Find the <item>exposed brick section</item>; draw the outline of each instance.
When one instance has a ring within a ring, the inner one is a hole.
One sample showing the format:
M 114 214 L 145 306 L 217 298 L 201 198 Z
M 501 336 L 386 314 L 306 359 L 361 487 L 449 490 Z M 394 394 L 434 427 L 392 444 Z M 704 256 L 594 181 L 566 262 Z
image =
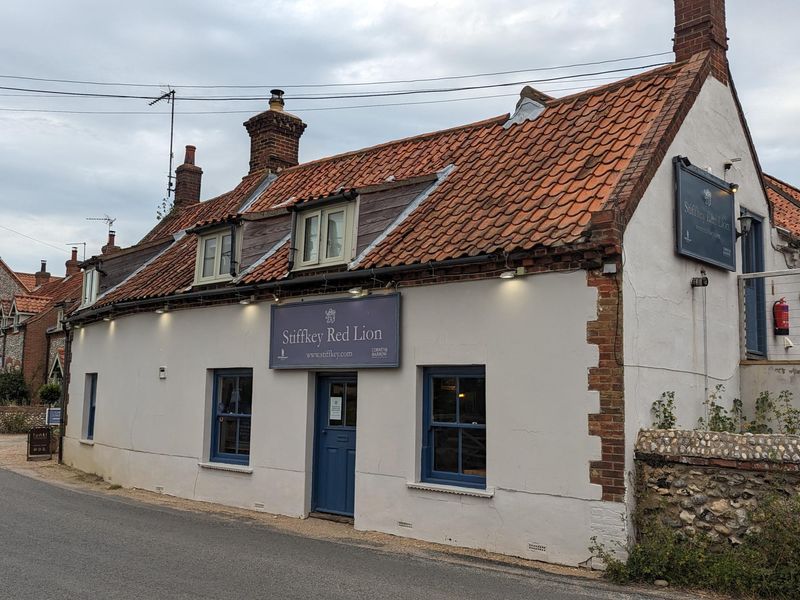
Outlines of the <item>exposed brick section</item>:
M 587 270 L 587 285 L 597 288 L 597 319 L 587 323 L 587 342 L 598 346 L 599 353 L 598 366 L 589 369 L 589 389 L 599 393 L 600 412 L 589 416 L 589 434 L 601 437 L 601 460 L 590 462 L 590 481 L 602 486 L 602 499 L 608 501 L 623 502 L 625 493 L 624 378 L 622 321 L 621 264 L 618 265 L 617 275 L 603 275 L 601 270 Z
M 299 161 L 299 140 L 307 126 L 298 117 L 279 110 L 270 109 L 255 116 L 244 123 L 251 140 L 250 165 L 250 174 L 267 169 L 273 172 L 286 168 L 296 166 Z
M 729 80 L 729 71 L 726 52 L 728 48 L 725 12 L 725 0 L 675 0 L 675 26 L 674 51 L 678 62 L 688 60 L 696 54 L 708 51 L 710 54 L 711 74 L 720 81 L 727 85 Z
M 185 159 L 183 164 L 179 165 L 176 169 L 176 173 L 175 196 L 174 207 L 179 209 L 199 203 L 201 192 L 202 169 L 195 165 L 195 155 L 196 147 L 188 144 L 185 148 Z
M 49 352 L 47 330 L 56 325 L 58 309 L 53 307 L 38 316 L 25 322 L 25 334 L 22 359 L 23 373 L 30 390 L 32 403 L 38 404 L 40 399 L 36 396 L 38 389 L 46 382 Z
M 108 234 L 108 240 L 106 245 L 101 248 L 101 253 L 105 255 L 115 252 L 120 250 L 120 247 L 116 245 L 115 240 L 115 231 L 110 230 Z
M 78 274 L 80 270 L 79 262 L 77 257 L 78 251 L 76 247 L 71 248 L 71 258 L 65 262 L 65 273 L 67 277 Z

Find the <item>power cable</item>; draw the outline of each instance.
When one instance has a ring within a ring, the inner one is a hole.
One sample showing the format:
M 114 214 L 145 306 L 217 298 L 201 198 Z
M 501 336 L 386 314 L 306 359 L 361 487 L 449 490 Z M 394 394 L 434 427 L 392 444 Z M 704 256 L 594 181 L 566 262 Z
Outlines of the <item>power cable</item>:
M 61 252 L 68 252 L 64 248 L 55 245 L 33 237 L 13 229 L 3 225 L 0 225 L 0 228 L 21 236 L 33 241 L 50 247 L 60 251 Z
M 660 52 L 634 56 L 556 66 L 528 68 L 511 70 L 439 77 L 361 82 L 298 84 L 268 85 L 199 85 L 195 84 L 179 85 L 173 85 L 172 87 L 188 89 L 268 89 L 278 87 L 282 89 L 339 87 L 349 87 L 373 85 L 387 85 L 465 79 L 515 74 L 530 72 L 540 72 L 629 61 L 668 55 L 673 52 Z M 143 88 L 160 87 L 165 84 L 147 84 L 124 82 L 107 82 L 83 80 L 60 79 L 13 75 L 3 74 L 0 78 L 29 81 L 117 87 L 136 87 Z
M 446 93 L 523 85 L 533 83 L 544 83 L 556 81 L 563 81 L 583 77 L 641 70 L 665 65 L 670 63 L 656 63 L 624 68 L 539 79 L 534 79 L 492 84 L 446 88 L 435 88 L 408 90 L 402 90 L 364 94 L 315 95 L 295 96 L 285 97 L 295 101 L 301 99 L 312 100 L 350 99 L 415 95 L 419 94 Z M 1 90 L 53 94 L 68 96 L 76 96 L 98 98 L 133 99 L 154 100 L 159 96 L 141 96 L 126 94 L 107 94 L 88 92 L 76 92 L 0 86 Z M 199 101 L 260 101 L 269 100 L 272 96 L 178 96 L 177 99 Z

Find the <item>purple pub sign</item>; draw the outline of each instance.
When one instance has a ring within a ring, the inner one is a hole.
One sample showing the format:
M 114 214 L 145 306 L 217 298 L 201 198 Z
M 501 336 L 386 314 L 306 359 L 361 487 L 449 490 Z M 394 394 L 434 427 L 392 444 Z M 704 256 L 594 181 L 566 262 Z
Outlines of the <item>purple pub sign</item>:
M 396 294 L 373 296 L 362 298 L 301 302 L 283 305 L 272 305 L 269 367 L 275 369 L 376 368 L 399 367 L 400 331 L 400 294 Z

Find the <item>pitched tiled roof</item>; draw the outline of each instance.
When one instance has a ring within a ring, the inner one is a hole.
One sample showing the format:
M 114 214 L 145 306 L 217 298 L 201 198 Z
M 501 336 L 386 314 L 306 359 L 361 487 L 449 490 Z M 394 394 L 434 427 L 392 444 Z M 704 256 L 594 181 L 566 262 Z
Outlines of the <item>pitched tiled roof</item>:
M 42 311 L 52 302 L 50 297 L 27 295 L 16 295 L 14 301 L 17 311 L 21 313 L 27 313 L 36 314 Z
M 186 235 L 176 242 L 118 287 L 110 291 L 96 302 L 94 306 L 99 307 L 111 304 L 123 300 L 142 299 L 165 296 L 176 293 L 192 284 L 194 278 L 197 237 L 190 235 Z
M 28 291 L 32 291 L 36 287 L 36 283 L 35 274 L 29 273 L 15 272 L 15 274 L 20 282 L 21 282 Z
M 138 243 L 141 243 L 162 239 L 173 235 L 180 231 L 196 226 L 235 215 L 240 207 L 258 186 L 266 175 L 262 172 L 248 175 L 231 191 L 210 200 L 191 205 L 180 210 L 175 210 L 166 217 Z
M 764 180 L 767 191 L 769 201 L 772 207 L 774 224 L 789 231 L 794 236 L 800 238 L 800 189 L 794 187 L 770 175 L 764 174 Z
M 546 109 L 537 119 L 504 127 L 508 114 L 462 127 L 409 138 L 284 169 L 245 211 L 249 213 L 263 213 L 346 189 L 359 189 L 391 180 L 400 181 L 452 168 L 430 194 L 358 264 L 359 268 L 424 263 L 468 256 L 579 244 L 591 239 L 593 217 L 618 204 L 623 211 L 634 206 L 661 160 L 708 71 L 708 54 L 703 52 L 687 62 L 670 65 L 582 93 L 548 101 Z M 101 299 L 97 305 L 173 294 L 193 284 L 197 238 L 189 233 L 128 281 Z M 166 217 L 143 241 L 161 238 L 203 223 L 223 219 L 235 212 L 264 178 L 262 173 L 246 177 L 234 191 Z M 281 279 L 288 271 L 288 243 L 240 278 L 243 284 Z

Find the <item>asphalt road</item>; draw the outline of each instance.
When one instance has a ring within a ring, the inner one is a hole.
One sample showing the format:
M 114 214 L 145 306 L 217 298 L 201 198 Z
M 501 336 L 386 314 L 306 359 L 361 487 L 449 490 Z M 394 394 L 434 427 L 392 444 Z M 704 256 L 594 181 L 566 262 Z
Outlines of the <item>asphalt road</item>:
M 80 598 L 129 599 L 371 599 L 548 600 L 601 599 L 630 600 L 657 596 L 614 591 L 593 583 L 524 571 L 501 571 L 476 565 L 460 565 L 429 558 L 408 556 L 365 547 L 306 538 L 281 532 L 264 525 L 227 519 L 214 515 L 178 511 L 122 498 L 54 486 L 0 469 L 0 598 L 18 600 L 76 599 Z

